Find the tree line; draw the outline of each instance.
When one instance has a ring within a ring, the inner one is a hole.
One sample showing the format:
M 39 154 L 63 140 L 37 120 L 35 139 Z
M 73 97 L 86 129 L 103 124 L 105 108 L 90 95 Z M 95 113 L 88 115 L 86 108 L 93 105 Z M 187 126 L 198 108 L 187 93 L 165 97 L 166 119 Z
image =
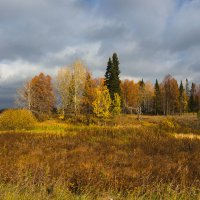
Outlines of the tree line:
M 119 58 L 115 52 L 108 60 L 104 78 L 93 78 L 91 73 L 81 61 L 76 61 L 72 64 L 70 66 L 59 69 L 53 85 L 52 77 L 43 73 L 41 73 L 25 83 L 22 88 L 17 90 L 17 95 L 16 102 L 19 107 L 28 109 L 32 112 L 39 118 L 42 116 L 50 116 L 52 112 L 56 112 L 60 114 L 64 117 L 75 116 L 83 114 L 89 119 L 92 114 L 99 118 L 106 118 L 117 115 L 121 113 L 133 113 L 139 111 L 144 114 L 166 115 L 175 114 L 182 114 L 186 112 L 198 112 L 200 109 L 200 85 L 192 83 L 190 87 L 188 80 L 183 83 L 182 81 L 178 84 L 177 80 L 170 75 L 167 75 L 160 84 L 156 79 L 154 86 L 150 81 L 144 82 L 143 79 L 137 82 L 133 80 L 120 80 Z

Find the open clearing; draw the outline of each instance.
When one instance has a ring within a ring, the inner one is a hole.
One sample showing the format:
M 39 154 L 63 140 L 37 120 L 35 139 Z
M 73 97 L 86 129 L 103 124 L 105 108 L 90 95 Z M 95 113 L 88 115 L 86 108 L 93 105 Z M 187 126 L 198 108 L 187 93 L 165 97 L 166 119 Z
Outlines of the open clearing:
M 137 121 L 135 115 L 121 115 L 115 119 L 105 122 L 98 126 L 94 125 L 87 126 L 81 123 L 77 124 L 73 124 L 68 122 L 52 120 L 44 122 L 38 123 L 33 130 L 27 131 L 22 130 L 12 131 L 1 131 L 0 138 L 0 199 L 200 199 L 199 183 L 200 179 L 200 124 L 195 115 L 188 115 L 168 117 L 154 116 L 143 116 L 142 121 Z

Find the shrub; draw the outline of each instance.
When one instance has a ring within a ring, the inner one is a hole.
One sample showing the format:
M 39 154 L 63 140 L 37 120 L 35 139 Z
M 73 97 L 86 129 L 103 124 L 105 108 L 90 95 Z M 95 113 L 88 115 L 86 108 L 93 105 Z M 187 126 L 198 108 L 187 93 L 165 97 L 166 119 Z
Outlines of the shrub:
M 17 110 L 13 110 L 12 109 L 4 111 L 0 117 L 0 129 L 3 130 L 20 130 L 24 129 L 27 130 L 33 128 L 36 121 L 35 118 L 30 111 L 21 109 Z
M 48 114 L 42 113 L 38 113 L 36 114 L 35 115 L 36 119 L 41 122 L 45 121 L 50 119 L 50 116 Z
M 200 111 L 198 111 L 197 113 L 197 117 L 200 121 Z
M 161 123 L 161 128 L 167 131 L 174 131 L 178 129 L 179 128 L 179 124 L 176 122 L 175 118 L 169 117 L 165 118 Z

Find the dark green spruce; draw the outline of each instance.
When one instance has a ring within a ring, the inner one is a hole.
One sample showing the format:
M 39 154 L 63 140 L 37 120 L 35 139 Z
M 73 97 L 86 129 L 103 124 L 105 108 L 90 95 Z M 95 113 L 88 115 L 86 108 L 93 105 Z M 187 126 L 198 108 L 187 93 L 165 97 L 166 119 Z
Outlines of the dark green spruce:
M 196 94 L 196 85 L 193 83 L 192 82 L 190 93 L 189 104 L 189 108 L 190 112 L 197 112 L 198 110 L 198 98 Z
M 105 84 L 107 87 L 110 93 L 111 87 L 111 82 L 110 84 L 111 80 L 110 82 L 111 74 L 111 70 L 113 66 L 111 58 L 109 58 L 107 65 L 106 73 L 105 74 Z
M 111 58 L 109 58 L 105 75 L 105 84 L 107 87 L 109 91 L 111 99 L 113 100 L 114 98 L 114 94 L 117 93 L 121 96 L 120 84 L 120 80 L 119 75 L 120 74 L 119 65 L 120 64 L 119 61 L 118 57 L 116 53 L 114 53 L 111 60 Z
M 154 106 L 155 112 L 156 115 L 161 114 L 161 109 L 162 111 L 161 106 L 161 93 L 159 84 L 157 78 L 156 81 L 154 88 L 154 104 L 155 108 Z
M 187 106 L 186 110 L 188 113 L 190 109 L 189 108 L 189 104 L 190 94 L 189 83 L 188 79 L 186 79 L 185 88 L 186 96 Z
M 180 113 L 181 115 L 184 111 L 184 92 L 185 92 L 182 81 L 181 82 L 179 88 L 179 101 Z

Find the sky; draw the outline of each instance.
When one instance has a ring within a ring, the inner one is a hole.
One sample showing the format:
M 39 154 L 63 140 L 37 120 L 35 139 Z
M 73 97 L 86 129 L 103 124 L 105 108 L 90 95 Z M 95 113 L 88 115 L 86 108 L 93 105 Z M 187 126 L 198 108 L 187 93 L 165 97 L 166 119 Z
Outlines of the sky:
M 178 81 L 188 78 L 190 83 L 193 81 L 199 83 L 200 71 L 200 0 L 0 0 L 0 108 L 9 107 L 14 106 L 14 99 L 16 95 L 16 89 L 21 87 L 24 82 L 40 72 L 56 76 L 57 70 L 61 67 L 69 65 L 78 59 L 81 59 L 91 71 L 94 77 L 99 77 L 104 75 L 108 58 L 115 52 L 119 55 L 121 78 L 133 79 L 136 81 L 142 78 L 146 81 L 150 80 L 154 83 L 156 78 L 161 82 L 165 75 L 170 74 L 175 77 Z

